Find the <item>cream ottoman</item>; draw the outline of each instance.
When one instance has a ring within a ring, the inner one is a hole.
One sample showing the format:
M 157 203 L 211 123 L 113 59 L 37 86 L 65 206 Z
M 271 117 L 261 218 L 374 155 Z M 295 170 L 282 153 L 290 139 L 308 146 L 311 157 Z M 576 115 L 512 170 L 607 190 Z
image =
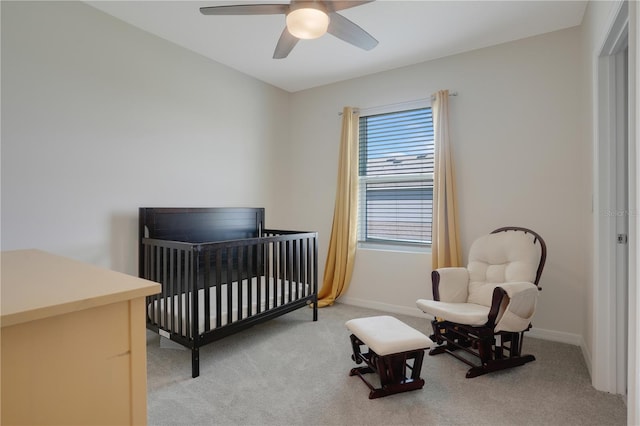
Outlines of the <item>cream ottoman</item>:
M 376 316 L 350 320 L 346 322 L 347 329 L 352 333 L 350 337 L 353 350 L 352 359 L 358 364 L 365 362 L 366 366 L 351 369 L 350 376 L 358 375 L 370 389 L 369 399 L 372 399 L 406 391 L 421 389 L 425 383 L 420 375 L 425 349 L 434 344 L 428 337 L 397 319 L 390 316 Z M 381 386 L 376 389 L 363 375 L 368 373 L 376 373 L 379 377 Z M 369 347 L 363 353 L 362 346 Z

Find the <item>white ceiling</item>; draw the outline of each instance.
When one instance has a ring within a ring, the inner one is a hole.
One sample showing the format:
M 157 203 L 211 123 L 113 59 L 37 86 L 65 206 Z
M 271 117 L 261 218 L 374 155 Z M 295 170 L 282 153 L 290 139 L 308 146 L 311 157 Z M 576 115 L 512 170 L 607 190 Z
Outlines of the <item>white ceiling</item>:
M 483 1 L 380 0 L 339 12 L 374 36 L 380 42 L 372 51 L 364 51 L 327 34 L 316 40 L 301 40 L 286 59 L 272 60 L 273 51 L 285 24 L 285 15 L 237 16 L 204 16 L 199 11 L 199 7 L 232 4 L 273 3 L 289 3 L 286 1 L 182 1 L 88 1 L 87 3 L 130 24 L 282 89 L 292 92 L 374 73 L 578 25 L 581 23 L 587 1 L 566 1 L 542 0 L 532 1 Z

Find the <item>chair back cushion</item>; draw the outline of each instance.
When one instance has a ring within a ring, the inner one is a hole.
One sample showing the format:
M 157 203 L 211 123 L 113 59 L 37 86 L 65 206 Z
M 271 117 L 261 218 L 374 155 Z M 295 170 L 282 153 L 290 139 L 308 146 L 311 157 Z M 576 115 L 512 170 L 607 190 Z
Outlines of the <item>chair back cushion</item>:
M 520 231 L 506 231 L 484 236 L 476 240 L 470 248 L 468 268 L 470 278 L 468 302 L 490 307 L 494 288 L 500 284 L 512 282 L 527 282 L 534 283 L 541 255 L 539 246 L 534 243 L 534 236 Z

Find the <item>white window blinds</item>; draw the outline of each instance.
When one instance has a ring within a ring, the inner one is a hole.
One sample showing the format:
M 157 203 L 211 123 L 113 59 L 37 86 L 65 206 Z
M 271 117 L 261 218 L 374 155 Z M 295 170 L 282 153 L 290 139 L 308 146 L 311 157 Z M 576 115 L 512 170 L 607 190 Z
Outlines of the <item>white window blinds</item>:
M 360 117 L 359 126 L 360 137 L 359 144 L 359 240 L 369 242 L 427 244 L 431 242 L 432 203 L 433 197 L 433 170 L 434 140 L 431 108 L 420 108 L 374 115 L 364 115 Z

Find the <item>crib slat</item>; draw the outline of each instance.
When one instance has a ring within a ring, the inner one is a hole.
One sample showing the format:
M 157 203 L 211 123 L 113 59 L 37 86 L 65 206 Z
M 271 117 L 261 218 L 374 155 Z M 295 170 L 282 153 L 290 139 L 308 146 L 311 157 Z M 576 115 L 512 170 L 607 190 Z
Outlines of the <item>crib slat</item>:
M 144 276 L 151 278 L 152 275 L 151 272 L 153 269 L 151 264 L 153 257 L 151 254 L 151 248 L 147 245 L 143 245 L 144 253 Z M 156 305 L 158 296 L 157 294 L 147 298 L 149 308 L 149 312 L 148 317 L 150 322 L 155 325 L 156 320 Z
M 281 274 L 282 284 L 282 298 L 281 296 L 282 303 L 280 304 L 284 305 L 288 301 L 287 299 L 290 288 L 290 284 L 291 276 L 289 269 L 289 263 L 290 241 L 286 240 L 281 244 L 284 246 L 282 263 L 283 269 Z
M 254 248 L 249 245 L 247 252 L 247 313 L 247 317 L 253 316 L 253 280 L 256 275 L 254 274 L 253 257 Z M 256 279 L 257 282 L 257 276 Z
M 192 273 L 193 263 L 193 252 L 188 250 L 185 254 L 186 257 L 185 262 L 185 279 L 183 291 L 180 297 L 184 297 L 184 303 L 181 301 L 180 305 L 183 306 L 184 310 L 183 316 L 184 320 L 184 324 L 180 331 L 185 330 L 184 335 L 186 338 L 190 338 L 191 328 L 191 321 L 189 297 L 190 282 L 190 278 Z
M 165 300 L 165 310 L 167 313 L 166 321 L 165 323 L 166 327 L 169 332 L 173 332 L 174 328 L 174 324 L 175 313 L 173 308 L 174 292 L 174 279 L 175 249 L 171 248 L 167 248 L 168 254 L 168 262 L 167 266 L 168 274 L 167 278 L 168 296 Z
M 222 314 L 221 310 L 222 302 L 221 288 L 222 286 L 222 249 L 216 249 L 215 252 L 215 282 L 214 280 L 216 298 L 215 296 L 216 312 L 216 329 L 222 326 L 221 320 Z
M 294 283 L 296 290 L 296 299 L 300 298 L 300 262 L 301 264 L 300 257 L 300 251 L 302 240 L 295 239 L 293 242 L 294 261 L 293 262 L 293 277 Z
M 163 299 L 164 303 L 164 318 L 161 319 L 161 324 L 162 322 L 164 328 L 169 328 L 169 316 L 167 304 L 171 295 L 167 293 L 167 272 L 168 264 L 167 253 L 168 249 L 165 247 L 161 247 L 162 257 L 162 261 L 161 274 L 160 279 L 163 284 L 164 290 L 164 295 Z
M 282 244 L 281 240 L 274 243 L 274 259 L 273 282 L 273 306 L 271 306 L 275 308 L 279 305 L 278 300 L 278 288 L 282 255 L 281 257 Z
M 190 277 L 192 273 L 194 265 L 193 264 L 193 254 L 190 250 L 185 252 L 185 256 L 184 275 L 185 279 L 181 295 L 180 305 L 183 310 L 182 314 L 183 324 L 180 330 L 182 335 L 188 339 L 190 338 L 191 327 L 190 314 L 189 292 L 190 286 Z M 184 302 L 182 302 L 182 298 L 184 298 Z
M 312 254 L 313 262 L 313 280 L 311 281 L 313 288 L 312 292 L 314 304 L 313 302 L 313 321 L 317 321 L 318 317 L 318 309 L 317 296 L 318 288 L 317 284 L 318 276 L 317 267 L 317 263 L 318 241 L 316 236 L 311 243 L 313 247 L 313 256 Z
M 281 257 L 280 261 L 281 269 L 279 278 L 280 282 L 281 291 L 280 300 L 280 305 L 284 305 L 286 302 L 287 290 L 288 270 L 287 260 L 288 258 L 288 245 L 289 241 L 281 241 Z
M 174 312 L 178 313 L 176 320 L 177 323 L 176 326 L 177 327 L 176 332 L 184 336 L 183 329 L 183 322 L 182 295 L 185 294 L 183 286 L 182 266 L 185 261 L 185 253 L 182 249 L 177 249 L 176 270 L 177 276 L 176 287 L 177 285 L 176 293 L 173 306 L 174 308 Z
M 232 301 L 233 295 L 233 258 L 234 248 L 227 248 L 226 254 L 227 258 L 227 265 L 226 269 L 227 271 L 226 286 L 227 292 L 226 290 L 227 301 L 226 299 L 227 313 L 227 320 L 226 324 L 231 324 L 233 321 L 233 305 Z
M 305 240 L 301 238 L 299 242 L 298 263 L 297 261 L 298 267 L 298 273 L 296 282 L 298 283 L 298 288 L 300 291 L 300 297 L 306 297 L 306 289 L 304 277 L 305 270 L 304 269 L 305 261 L 306 261 L 304 249 L 305 245 Z
M 274 259 L 273 290 L 273 308 L 277 307 L 279 304 L 278 295 L 279 291 L 278 291 L 282 257 L 281 255 L 282 247 L 282 242 L 277 240 L 274 244 L 275 248 Z
M 293 271 L 294 265 L 293 261 L 294 247 L 294 241 L 287 241 L 287 252 L 288 256 L 287 257 L 288 267 L 287 271 L 288 279 L 288 297 L 286 302 L 290 302 L 294 299 L 293 286 Z
M 302 296 L 307 297 L 306 264 L 306 250 L 305 250 L 308 239 L 300 240 L 300 261 L 299 282 L 301 286 L 301 292 Z
M 244 284 L 243 283 L 244 275 L 243 271 L 246 271 L 246 265 L 244 265 L 244 252 L 246 248 L 245 246 L 239 246 L 237 250 L 237 298 L 236 296 L 237 320 L 239 321 L 243 319 L 243 293 L 244 295 L 243 288 Z
M 311 291 L 313 292 L 312 281 L 313 267 L 312 260 L 313 252 L 312 241 L 308 240 L 306 244 L 307 249 L 306 264 L 307 271 L 306 272 L 307 274 L 305 283 L 310 286 Z
M 271 288 L 271 279 L 273 272 L 275 259 L 273 245 L 274 247 L 275 242 L 268 242 L 267 245 L 267 270 L 265 274 L 265 310 L 270 310 Z
M 256 287 L 257 285 L 256 294 L 256 313 L 262 313 L 262 285 L 266 270 L 265 251 L 265 244 L 262 243 L 257 245 L 258 252 L 257 254 L 258 256 L 256 260 Z
M 273 279 L 274 285 L 274 307 L 280 306 L 284 288 L 283 285 L 283 279 L 281 279 L 283 275 L 283 262 L 284 256 L 283 252 L 284 248 L 284 245 L 282 241 L 276 241 L 277 251 L 277 263 L 276 272 Z
M 191 255 L 191 271 L 189 283 L 189 293 L 190 299 L 188 303 L 189 309 L 188 316 L 190 319 L 190 338 L 193 342 L 193 346 L 197 348 L 198 344 L 199 328 L 198 330 L 199 322 L 198 283 L 198 278 L 202 272 L 201 258 L 200 254 L 202 249 L 201 246 L 194 246 Z M 195 352 L 192 351 L 192 357 Z
M 159 248 L 153 245 L 152 249 L 151 266 L 150 264 L 152 279 L 155 281 L 159 281 L 158 272 L 157 274 L 158 268 L 158 258 Z M 160 325 L 160 316 L 161 312 L 159 311 L 160 307 L 160 302 L 163 296 L 161 292 L 160 294 L 155 296 L 155 309 L 158 311 L 157 314 L 154 312 L 153 320 L 155 324 Z
M 210 288 L 209 284 L 211 277 L 211 252 L 208 248 L 204 248 L 204 267 L 203 280 L 204 304 L 204 332 L 207 332 L 211 330 L 210 319 L 211 310 L 210 303 Z M 198 296 L 200 291 L 198 290 Z

